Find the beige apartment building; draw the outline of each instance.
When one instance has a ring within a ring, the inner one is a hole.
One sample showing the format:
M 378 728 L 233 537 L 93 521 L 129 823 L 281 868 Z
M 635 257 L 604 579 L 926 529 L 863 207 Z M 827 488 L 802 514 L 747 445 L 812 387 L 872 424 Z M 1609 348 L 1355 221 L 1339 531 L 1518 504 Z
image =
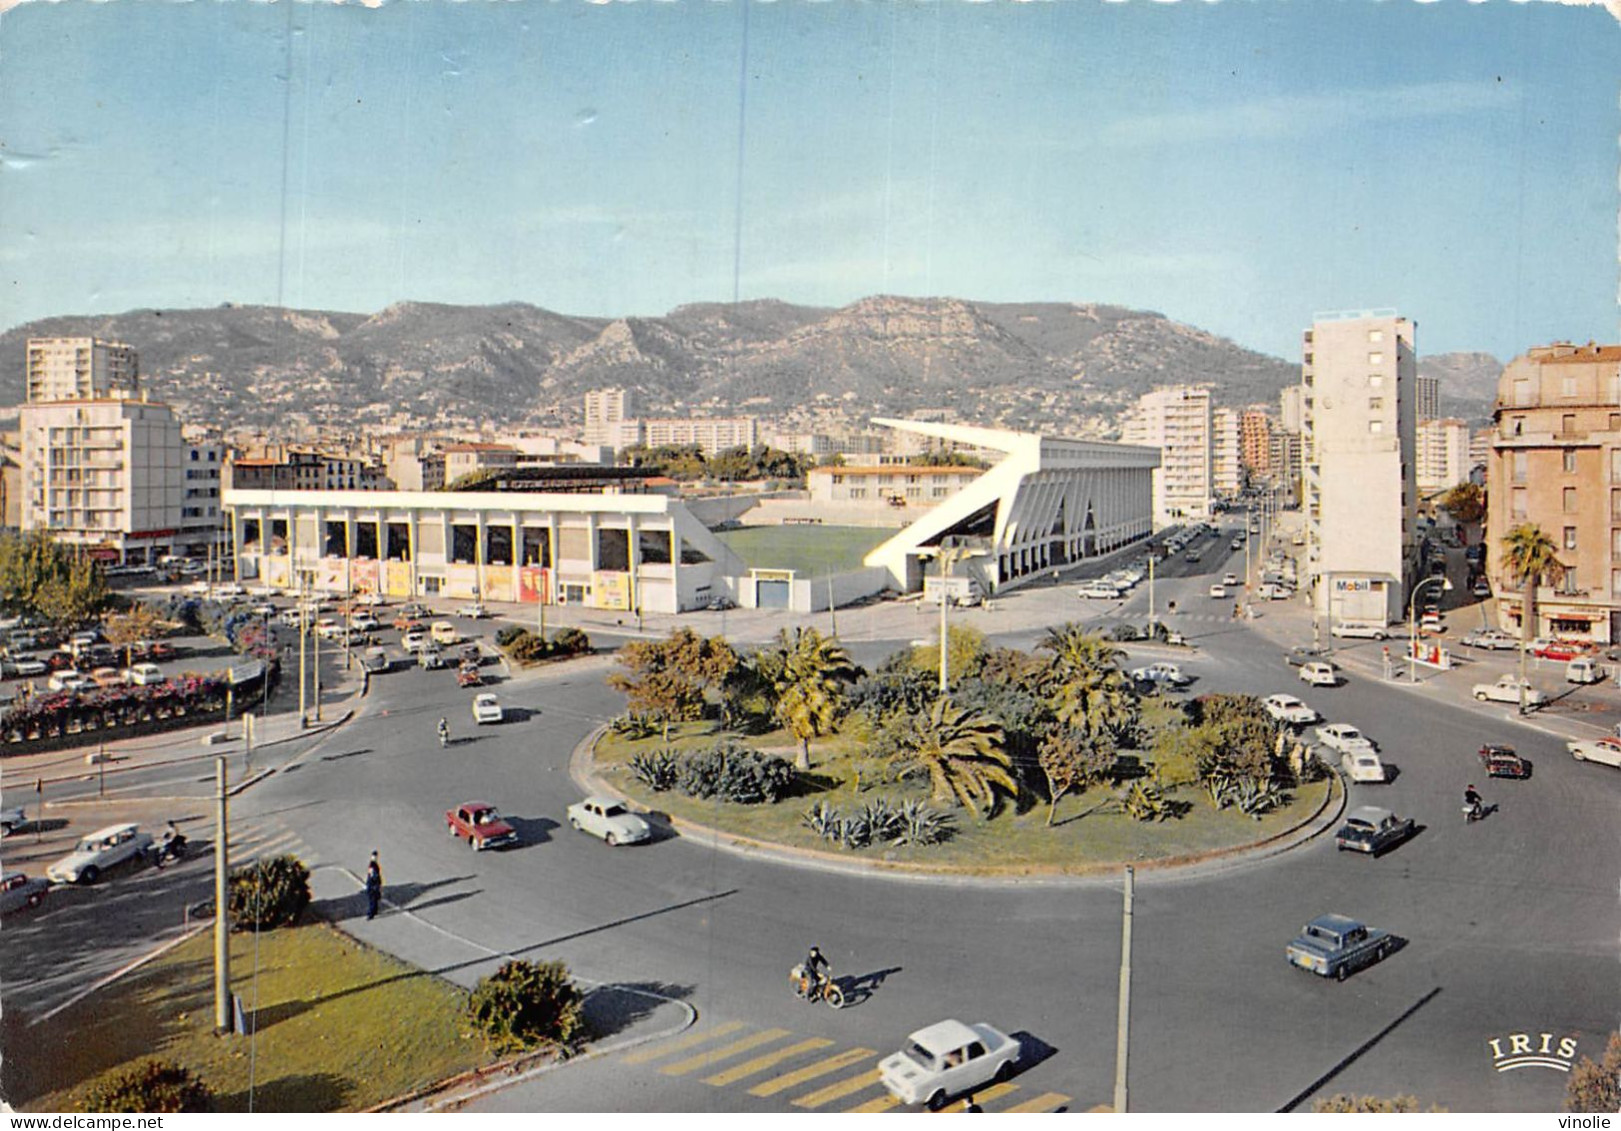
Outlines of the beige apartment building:
M 1242 450 L 1239 413 L 1235 409 L 1223 407 L 1212 409 L 1212 460 L 1214 493 L 1219 497 L 1230 498 L 1239 494 L 1243 481 Z
M 585 415 L 583 437 L 585 443 L 613 447 L 630 446 L 619 442 L 625 438 L 624 424 L 631 422 L 634 415 L 630 394 L 620 387 L 589 390 L 585 395 Z
M 1121 444 L 1159 448 L 1162 460 L 1152 475 L 1154 529 L 1176 523 L 1209 517 L 1215 493 L 1215 464 L 1212 416 L 1209 389 L 1196 386 L 1173 386 L 1143 394 L 1122 422 Z
M 1303 336 L 1301 385 L 1303 485 L 1308 547 L 1307 575 L 1316 614 L 1334 623 L 1352 621 L 1392 622 L 1405 617 L 1416 532 L 1416 324 L 1390 310 L 1319 314 Z
M 1428 496 L 1444 491 L 1468 479 L 1470 470 L 1470 435 L 1467 423 L 1460 418 L 1420 420 L 1416 425 L 1415 447 L 1417 464 L 1416 477 L 1420 494 Z
M 749 416 L 725 418 L 644 418 L 639 421 L 642 433 L 640 441 L 649 447 L 695 445 L 708 455 L 739 447 L 751 448 L 757 444 L 759 434 L 757 418 Z
M 1533 633 L 1613 643 L 1621 639 L 1621 424 L 1621 346 L 1555 344 L 1533 348 L 1508 364 L 1500 378 L 1488 467 L 1487 564 L 1503 627 L 1518 633 L 1522 611 L 1517 582 L 1505 573 L 1501 540 L 1515 525 L 1536 524 L 1555 541 L 1565 577 L 1538 588 Z
M 950 497 L 985 474 L 983 467 L 885 465 L 881 466 L 814 467 L 807 474 L 807 486 L 813 503 L 900 508 L 934 505 Z
M 1252 406 L 1243 411 L 1240 421 L 1240 456 L 1243 469 L 1251 477 L 1266 478 L 1271 472 L 1271 449 L 1272 421 L 1264 406 Z
M 26 400 L 31 403 L 77 399 L 82 400 L 134 396 L 138 387 L 138 358 L 135 350 L 125 344 L 88 337 L 29 338 L 26 348 Z

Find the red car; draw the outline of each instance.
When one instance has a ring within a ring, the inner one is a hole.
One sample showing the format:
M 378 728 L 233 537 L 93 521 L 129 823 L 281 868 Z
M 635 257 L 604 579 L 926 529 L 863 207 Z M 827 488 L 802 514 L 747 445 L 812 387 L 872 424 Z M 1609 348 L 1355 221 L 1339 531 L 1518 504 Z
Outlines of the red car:
M 1579 642 L 1552 640 L 1534 641 L 1529 649 L 1534 656 L 1559 661 L 1569 661 L 1587 653 L 1589 649 L 1587 644 Z
M 1485 744 L 1477 751 L 1483 767 L 1489 777 L 1501 777 L 1522 779 L 1530 777 L 1530 764 L 1520 757 L 1512 747 L 1498 744 Z
M 493 805 L 482 801 L 469 801 L 445 812 L 445 817 L 450 835 L 466 840 L 475 851 L 518 843 L 518 832 L 503 819 Z

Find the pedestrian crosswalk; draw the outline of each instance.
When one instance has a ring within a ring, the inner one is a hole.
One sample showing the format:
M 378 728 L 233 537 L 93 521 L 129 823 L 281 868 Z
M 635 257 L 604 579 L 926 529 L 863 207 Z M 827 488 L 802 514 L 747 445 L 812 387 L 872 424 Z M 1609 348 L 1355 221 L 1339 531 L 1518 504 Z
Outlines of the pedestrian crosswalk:
M 880 1084 L 879 1051 L 866 1047 L 837 1048 L 837 1042 L 826 1038 L 797 1036 L 785 1028 L 752 1028 L 742 1021 L 730 1020 L 706 1025 L 668 1040 L 630 1050 L 619 1059 L 624 1064 L 645 1067 L 666 1076 L 692 1078 L 714 1088 L 740 1087 L 753 1097 L 779 1100 L 804 1111 L 871 1113 L 888 1111 L 903 1106 Z M 1030 1088 L 1016 1081 L 989 1084 L 974 1093 L 974 1103 L 987 1112 L 1049 1112 L 1068 1109 L 1072 1096 Z
M 313 867 L 317 861 L 305 842 L 295 833 L 279 825 L 266 822 L 250 822 L 231 828 L 229 842 L 229 856 L 233 867 L 284 854 L 296 855 L 307 867 Z

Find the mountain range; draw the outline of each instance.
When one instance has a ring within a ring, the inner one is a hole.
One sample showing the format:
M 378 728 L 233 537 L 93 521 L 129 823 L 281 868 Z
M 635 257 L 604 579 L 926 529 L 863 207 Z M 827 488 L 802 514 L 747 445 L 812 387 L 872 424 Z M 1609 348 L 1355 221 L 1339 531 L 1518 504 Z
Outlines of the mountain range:
M 611 385 L 628 389 L 637 415 L 753 415 L 778 417 L 804 428 L 856 424 L 870 416 L 928 414 L 986 425 L 1102 434 L 1122 407 L 1156 384 L 1209 382 L 1217 405 L 1275 404 L 1279 388 L 1298 380 L 1298 366 L 1156 313 L 1100 304 L 974 302 L 960 299 L 871 296 L 835 310 L 766 300 L 681 306 L 659 318 L 569 316 L 522 303 L 470 306 L 401 302 L 371 314 L 235 305 L 40 319 L 0 334 L 0 404 L 21 400 L 27 338 L 90 335 L 126 342 L 138 350 L 144 388 L 192 421 L 281 430 L 301 424 L 330 428 L 579 424 L 585 391 Z M 1473 389 L 1489 365 L 1426 361 Z

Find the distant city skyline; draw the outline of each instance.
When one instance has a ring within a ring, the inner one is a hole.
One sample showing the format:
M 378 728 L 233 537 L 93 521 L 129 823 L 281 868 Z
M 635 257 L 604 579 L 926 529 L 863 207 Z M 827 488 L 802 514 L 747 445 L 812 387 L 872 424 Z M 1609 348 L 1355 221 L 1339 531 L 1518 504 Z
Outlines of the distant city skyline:
M 586 316 L 658 315 L 685 303 L 765 298 L 832 307 L 880 293 L 996 301 L 1095 302 L 1150 309 L 1291 361 L 1316 311 L 1387 307 L 1417 321 L 1419 354 L 1481 349 L 1504 360 L 1551 339 L 1617 341 L 1617 22 L 1602 9 L 1553 5 L 1195 5 L 740 3 L 597 4 L 23 4 L 0 15 L 0 329 L 48 316 L 239 303 L 372 312 L 395 302 L 520 302 Z

